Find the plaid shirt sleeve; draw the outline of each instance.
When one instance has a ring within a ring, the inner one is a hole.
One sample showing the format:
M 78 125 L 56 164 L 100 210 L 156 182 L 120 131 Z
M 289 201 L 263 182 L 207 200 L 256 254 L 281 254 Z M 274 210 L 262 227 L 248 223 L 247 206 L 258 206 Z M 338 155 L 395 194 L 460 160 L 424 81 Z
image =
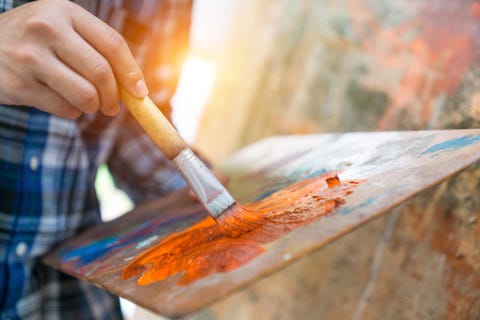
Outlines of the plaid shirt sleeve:
M 157 147 L 151 139 L 131 116 L 127 114 L 118 133 L 117 141 L 108 160 L 108 167 L 112 175 L 117 186 L 126 192 L 132 199 L 135 203 L 139 203 L 156 198 L 167 193 L 185 186 L 185 182 L 176 169 Z
M 62 119 L 30 107 L 0 105 L 0 319 L 36 318 L 45 319 L 120 319 L 121 315 L 118 299 L 105 291 L 44 266 L 40 261 L 41 257 L 58 243 L 99 222 L 100 214 L 94 186 L 97 170 L 101 164 L 107 162 L 119 185 L 125 188 L 137 202 L 157 196 L 184 185 L 180 177 L 153 143 L 125 111 L 119 116 L 111 118 L 98 114 L 83 115 L 78 121 Z M 118 10 L 129 10 L 134 13 L 130 18 L 153 12 L 150 18 L 155 20 L 166 12 L 170 12 L 170 19 L 175 19 L 175 15 L 185 13 L 183 9 L 178 12 L 171 8 L 191 8 L 191 2 L 179 0 L 180 6 L 174 6 L 172 1 L 145 1 L 146 6 L 139 5 L 144 1 L 125 1 Z M 148 33 L 142 40 L 136 39 L 130 40 L 140 57 L 141 65 L 154 71 L 166 67 L 176 59 L 164 55 L 159 61 L 139 53 L 151 47 L 146 40 L 163 39 L 168 47 L 168 38 L 176 35 L 157 26 L 153 35 Z M 160 73 L 159 83 L 153 87 L 162 105 L 168 105 L 169 94 L 162 93 L 162 85 L 175 84 L 176 74 Z M 89 9 L 98 10 L 115 15 L 116 10 L 107 10 L 107 4 L 115 6 L 123 2 L 118 0 L 107 0 L 89 4 Z M 0 13 L 26 1 L 0 0 Z M 185 24 L 189 19 L 182 19 L 178 27 L 182 30 L 189 27 Z M 162 4 L 154 10 L 148 10 L 152 4 Z M 130 30 L 131 26 L 124 27 L 124 31 Z M 149 75 L 155 79 L 159 76 Z

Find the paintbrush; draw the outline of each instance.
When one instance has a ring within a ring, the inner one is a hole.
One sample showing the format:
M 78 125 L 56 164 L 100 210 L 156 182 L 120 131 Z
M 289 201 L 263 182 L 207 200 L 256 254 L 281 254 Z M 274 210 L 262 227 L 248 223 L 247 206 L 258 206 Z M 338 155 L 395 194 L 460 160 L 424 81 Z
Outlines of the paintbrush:
M 142 98 L 138 98 L 127 92 L 121 85 L 119 88 L 120 98 L 128 109 L 147 133 L 162 151 L 168 159 L 172 161 L 200 201 L 219 225 L 224 232 L 232 236 L 236 236 L 253 228 L 252 223 L 243 223 L 242 217 L 236 217 L 244 212 L 243 208 L 238 204 L 227 190 L 207 167 L 192 151 L 181 137 L 177 131 L 159 109 L 148 96 Z

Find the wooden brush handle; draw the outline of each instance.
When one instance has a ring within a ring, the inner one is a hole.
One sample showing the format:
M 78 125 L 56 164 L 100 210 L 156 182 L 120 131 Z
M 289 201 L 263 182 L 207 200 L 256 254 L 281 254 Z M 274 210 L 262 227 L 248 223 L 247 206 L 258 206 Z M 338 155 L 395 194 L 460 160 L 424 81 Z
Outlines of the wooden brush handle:
M 145 98 L 138 98 L 130 94 L 120 85 L 119 90 L 120 98 L 139 123 L 153 140 L 170 160 L 174 158 L 183 150 L 188 147 L 186 144 L 172 125 L 159 109 L 147 95 Z

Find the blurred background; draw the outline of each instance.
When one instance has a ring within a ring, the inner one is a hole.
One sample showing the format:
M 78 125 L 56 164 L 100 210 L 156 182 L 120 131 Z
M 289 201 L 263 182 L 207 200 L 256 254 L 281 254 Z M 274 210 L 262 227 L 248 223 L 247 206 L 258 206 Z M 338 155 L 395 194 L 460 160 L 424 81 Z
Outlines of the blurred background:
M 420 0 L 402 1 L 380 0 L 277 0 L 196 0 L 194 2 L 189 53 L 184 63 L 179 86 L 172 100 L 173 121 L 184 138 L 215 164 L 220 165 L 237 149 L 268 136 L 275 135 L 382 130 L 426 130 L 480 128 L 480 2 L 468 0 Z M 191 319 L 480 319 L 480 227 L 477 222 L 480 212 L 480 169 L 477 165 L 313 254 L 193 315 Z M 128 198 L 116 190 L 105 168 L 99 176 L 103 212 L 108 220 L 132 207 Z M 126 301 L 123 305 L 129 319 L 157 319 Z

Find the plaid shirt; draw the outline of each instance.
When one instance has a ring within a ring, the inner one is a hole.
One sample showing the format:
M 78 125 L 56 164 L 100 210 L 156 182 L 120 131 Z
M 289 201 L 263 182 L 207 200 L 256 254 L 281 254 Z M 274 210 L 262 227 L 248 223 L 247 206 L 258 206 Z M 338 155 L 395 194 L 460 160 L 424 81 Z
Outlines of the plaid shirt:
M 115 117 L 111 118 L 100 114 L 85 114 L 76 121 L 63 119 L 30 107 L 0 105 L 0 319 L 32 318 L 59 319 L 111 319 L 121 318 L 118 300 L 107 292 L 42 265 L 39 259 L 57 243 L 100 221 L 99 207 L 94 187 L 94 182 L 98 168 L 103 162 L 107 164 L 118 186 L 126 191 L 137 202 L 161 195 L 174 189 L 185 186 L 183 180 L 144 132 L 124 109 Z M 130 1 L 109 0 L 100 2 L 82 1 L 86 7 L 124 32 L 145 71 L 168 67 L 179 72 L 180 56 L 186 49 L 190 15 L 191 1 Z M 158 78 L 159 72 L 145 75 L 153 93 L 157 92 L 162 101 L 157 100 L 168 114 L 168 102 L 178 78 L 178 72 L 170 72 L 170 78 Z M 0 13 L 26 1 L 0 0 Z M 160 55 L 160 63 L 154 66 L 148 65 L 152 48 Z M 130 32 L 134 29 L 144 30 L 146 25 L 152 26 L 154 32 Z M 175 51 L 175 56 L 167 55 L 167 51 Z M 165 23 L 168 27 L 162 28 L 158 21 Z M 161 49 L 158 43 L 165 44 Z

